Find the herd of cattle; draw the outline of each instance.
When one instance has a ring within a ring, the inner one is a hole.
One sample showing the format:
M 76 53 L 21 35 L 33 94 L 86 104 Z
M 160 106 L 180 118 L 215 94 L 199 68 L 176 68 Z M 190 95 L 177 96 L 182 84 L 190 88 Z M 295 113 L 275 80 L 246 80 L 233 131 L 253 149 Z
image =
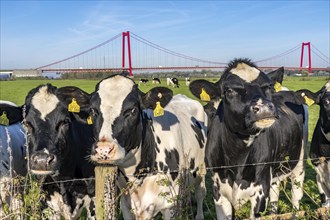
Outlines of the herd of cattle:
M 174 77 L 170 78 L 169 76 L 167 79 L 166 77 L 166 82 L 167 86 L 171 86 L 175 88 L 179 88 L 179 82 L 178 78 Z M 141 78 L 138 83 L 139 85 L 143 84 L 147 84 L 149 81 L 149 79 L 143 78 Z M 152 80 L 152 84 L 161 84 L 161 80 L 158 78 L 153 78 Z M 186 86 L 189 86 L 190 82 L 190 77 L 185 77 L 185 82 Z
M 189 88 L 193 95 L 207 103 L 204 107 L 199 102 L 182 95 L 173 95 L 172 90 L 164 87 L 156 87 L 145 93 L 141 91 L 132 79 L 118 74 L 102 80 L 97 84 L 94 92 L 89 94 L 74 86 L 58 88 L 50 84 L 38 86 L 30 91 L 26 97 L 24 105 L 18 106 L 7 101 L 0 101 L 0 160 L 1 188 L 0 217 L 6 216 L 4 206 L 16 202 L 10 195 L 10 179 L 17 175 L 25 176 L 28 170 L 34 175 L 43 180 L 43 190 L 48 193 L 44 206 L 52 210 L 52 219 L 76 219 L 81 215 L 82 209 L 86 207 L 88 220 L 95 218 L 94 205 L 94 165 L 99 164 L 115 164 L 119 170 L 117 185 L 120 189 L 126 189 L 119 199 L 124 219 L 151 219 L 160 211 L 166 220 L 174 217 L 174 199 L 179 193 L 180 187 L 178 181 L 182 174 L 180 170 L 189 169 L 188 175 L 189 183 L 194 186 L 197 205 L 196 219 L 203 219 L 203 200 L 206 194 L 205 177 L 207 170 L 211 170 L 213 185 L 213 197 L 216 209 L 217 219 L 235 219 L 235 210 L 247 201 L 251 203 L 250 218 L 259 218 L 269 204 L 271 213 L 276 213 L 278 204 L 280 182 L 287 178 L 292 180 L 292 205 L 299 210 L 299 202 L 303 195 L 303 185 L 307 155 L 308 113 L 306 104 L 314 103 L 320 105 L 320 114 L 313 136 L 309 155 L 317 173 L 316 179 L 323 207 L 330 207 L 330 80 L 316 94 L 308 90 L 290 91 L 281 88 L 284 72 L 282 68 L 267 74 L 261 71 L 248 59 L 236 59 L 229 63 L 221 78 L 215 83 L 204 80 L 189 81 Z M 58 184 L 46 184 L 54 182 Z

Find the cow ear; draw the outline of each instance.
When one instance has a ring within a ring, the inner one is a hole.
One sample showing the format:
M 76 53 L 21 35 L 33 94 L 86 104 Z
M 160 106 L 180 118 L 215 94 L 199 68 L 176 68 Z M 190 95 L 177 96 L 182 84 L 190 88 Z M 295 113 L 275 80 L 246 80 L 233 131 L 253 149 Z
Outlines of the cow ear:
M 59 99 L 64 105 L 68 106 L 68 110 L 72 112 L 80 112 L 79 109 L 81 110 L 88 109 L 90 105 L 90 95 L 84 91 L 79 88 L 72 86 L 66 86 L 68 87 L 64 87 L 57 89 L 56 94 Z M 72 107 L 70 110 L 70 106 Z
M 163 87 L 156 87 L 143 94 L 142 95 L 141 100 L 142 104 L 142 108 L 155 109 L 157 106 L 157 104 L 160 104 L 163 109 L 168 103 L 169 103 L 173 96 L 173 91 L 167 88 Z
M 310 91 L 306 89 L 302 89 L 302 90 L 295 91 L 297 92 L 295 93 L 304 98 L 304 104 L 308 104 L 306 105 L 310 106 L 314 104 L 319 104 L 320 99 L 322 92 L 322 90 L 319 91 L 315 93 Z
M 267 74 L 268 77 L 273 81 L 274 87 L 275 92 L 278 92 L 283 90 L 282 85 L 284 74 L 284 67 L 280 67 L 280 68 Z
M 282 84 L 284 76 L 284 67 L 282 67 L 278 68 L 278 69 L 268 73 L 267 75 L 270 79 L 274 81 L 274 83 L 277 82 L 281 84 Z
M 90 95 L 84 91 L 79 88 L 72 86 L 68 86 L 66 87 L 62 87 L 58 89 L 57 88 L 56 94 L 59 99 L 68 109 L 68 111 L 73 113 L 72 115 L 76 121 L 78 121 L 85 124 L 92 124 L 91 118 L 90 115 Z
M 220 98 L 220 94 L 219 94 L 217 86 L 213 83 L 206 80 L 195 80 L 189 84 L 189 88 L 191 92 L 194 96 L 202 101 L 206 101 L 217 100 Z
M 6 126 L 14 124 L 18 122 L 22 122 L 23 120 L 22 107 L 20 107 L 4 104 L 0 104 L 0 125 L 4 125 Z

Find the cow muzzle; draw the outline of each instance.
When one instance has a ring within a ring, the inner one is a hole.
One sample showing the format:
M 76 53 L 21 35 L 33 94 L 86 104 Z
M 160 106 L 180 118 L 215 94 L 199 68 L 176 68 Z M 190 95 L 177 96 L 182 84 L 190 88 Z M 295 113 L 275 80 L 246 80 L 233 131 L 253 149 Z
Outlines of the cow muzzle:
M 30 160 L 30 165 L 31 171 L 33 174 L 40 175 L 50 175 L 56 172 L 55 168 L 56 166 L 57 159 L 55 155 L 54 154 L 50 154 L 47 150 L 42 151 L 44 152 L 38 152 L 31 155 Z
M 123 159 L 123 158 L 125 155 L 124 151 L 116 142 L 100 141 L 98 142 L 97 142 L 93 149 L 91 157 L 91 160 L 97 163 L 102 164 L 115 164 L 117 160 Z
M 257 101 L 253 102 L 250 108 L 250 112 L 251 112 L 254 123 L 255 126 L 262 129 L 267 128 L 273 125 L 275 121 L 278 116 L 275 106 L 271 101 L 259 99 Z

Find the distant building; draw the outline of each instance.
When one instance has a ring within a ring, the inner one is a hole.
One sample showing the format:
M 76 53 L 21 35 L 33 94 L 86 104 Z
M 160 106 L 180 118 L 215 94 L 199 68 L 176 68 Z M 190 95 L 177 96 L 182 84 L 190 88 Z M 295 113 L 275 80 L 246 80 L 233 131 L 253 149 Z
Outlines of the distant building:
M 13 72 L 11 71 L 0 71 L 0 80 L 11 80 L 13 77 Z
M 15 69 L 14 71 L 13 69 L 13 74 L 16 78 L 23 77 L 40 77 L 42 76 L 42 72 L 40 70 L 28 69 Z

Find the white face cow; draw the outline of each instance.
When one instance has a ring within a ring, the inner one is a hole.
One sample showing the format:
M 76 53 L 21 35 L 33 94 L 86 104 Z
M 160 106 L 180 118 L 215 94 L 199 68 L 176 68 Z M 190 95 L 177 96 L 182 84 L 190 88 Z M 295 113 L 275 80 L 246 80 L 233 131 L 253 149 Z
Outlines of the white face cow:
M 113 164 L 118 166 L 121 175 L 118 182 L 119 188 L 125 188 L 129 180 L 128 194 L 121 196 L 121 206 L 125 219 L 151 219 L 159 212 L 163 213 L 165 219 L 171 218 L 172 209 L 174 204 L 171 199 L 175 198 L 179 191 L 178 178 L 180 177 L 179 172 L 180 167 L 189 166 L 191 172 L 189 174 L 196 189 L 196 196 L 198 200 L 197 215 L 199 219 L 203 218 L 203 199 L 205 195 L 204 174 L 204 155 L 206 139 L 206 132 L 207 118 L 200 103 L 183 95 L 177 95 L 172 98 L 172 91 L 163 87 L 156 87 L 145 93 L 141 92 L 131 78 L 115 75 L 101 81 L 96 87 L 96 91 L 91 95 L 91 112 L 93 116 L 94 129 L 96 140 L 91 153 L 91 160 L 99 164 Z M 168 185 L 159 184 L 164 177 L 168 181 Z M 165 194 L 172 198 L 163 198 L 161 194 Z M 133 212 L 135 216 L 130 216 Z
M 115 75 L 100 82 L 97 86 L 96 90 L 91 99 L 91 105 L 95 115 L 94 123 L 98 141 L 94 146 L 92 152 L 91 159 L 98 163 L 111 164 L 115 164 L 119 165 L 125 162 L 125 157 L 140 145 L 142 136 L 142 126 L 141 118 L 142 110 L 146 108 L 155 108 L 157 101 L 163 108 L 169 102 L 172 96 L 172 91 L 163 87 L 155 88 L 145 94 L 140 91 L 135 83 L 131 79 L 123 77 L 119 75 Z

